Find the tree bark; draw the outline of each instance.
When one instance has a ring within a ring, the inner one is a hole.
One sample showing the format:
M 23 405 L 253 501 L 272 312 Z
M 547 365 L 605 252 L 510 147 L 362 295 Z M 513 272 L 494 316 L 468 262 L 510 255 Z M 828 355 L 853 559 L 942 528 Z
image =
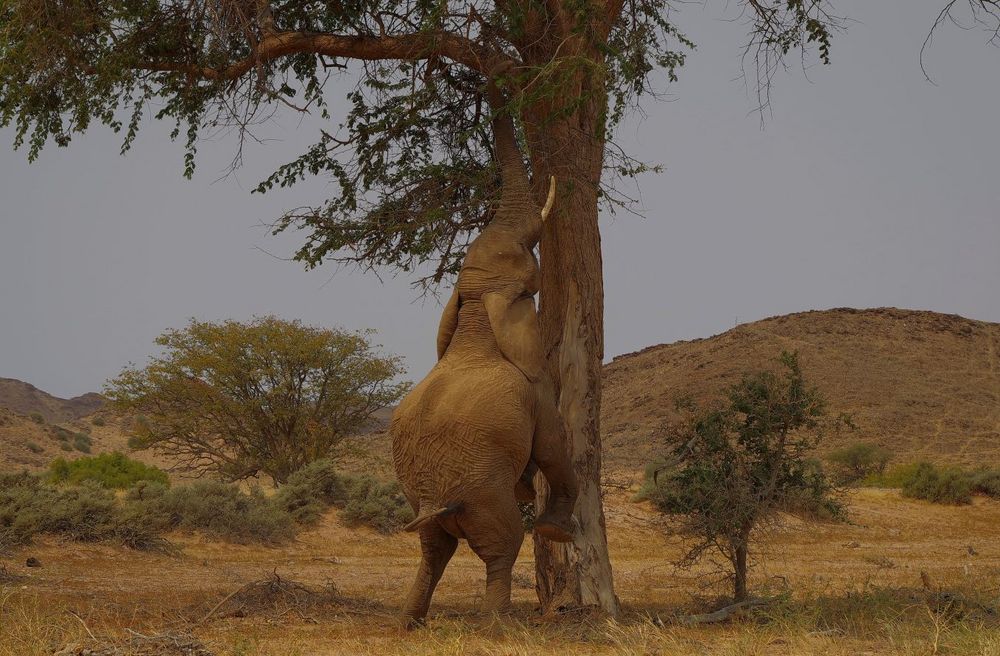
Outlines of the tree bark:
M 541 284 L 539 318 L 548 371 L 555 385 L 569 453 L 578 479 L 579 493 L 575 514 L 581 526 L 573 542 L 560 544 L 535 536 L 536 590 L 544 613 L 594 606 L 615 617 L 620 606 L 614 592 L 601 495 L 601 441 L 599 420 L 603 350 L 603 276 L 598 214 L 598 191 L 603 162 L 603 93 L 593 94 L 593 101 L 565 119 L 551 120 L 550 108 L 541 108 L 535 121 L 529 112 L 525 121 L 537 194 L 544 199 L 544 188 L 551 174 L 556 177 L 558 188 L 554 210 L 546 222 L 540 244 Z M 548 490 L 539 475 L 539 503 L 543 503 Z
M 734 552 L 734 602 L 737 603 L 747 600 L 747 554 L 748 550 L 747 541 L 743 540 L 742 544 L 736 545 Z

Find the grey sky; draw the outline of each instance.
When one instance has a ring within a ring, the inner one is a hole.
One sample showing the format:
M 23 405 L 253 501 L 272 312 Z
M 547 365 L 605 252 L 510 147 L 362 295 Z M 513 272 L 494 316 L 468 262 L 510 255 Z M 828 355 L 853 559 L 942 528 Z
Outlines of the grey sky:
M 664 103 L 646 103 L 646 116 L 621 129 L 618 140 L 641 159 L 662 163 L 667 171 L 641 179 L 643 219 L 622 214 L 605 220 L 606 358 L 656 343 L 707 336 L 764 316 L 835 306 L 895 306 L 955 313 L 1000 322 L 1000 169 L 996 160 L 1000 138 L 1000 49 L 985 46 L 985 34 L 946 28 L 935 39 L 927 60 L 937 87 L 925 81 L 918 65 L 919 47 L 943 0 L 874 3 L 857 0 L 840 4 L 840 11 L 859 22 L 833 44 L 834 65 L 778 75 L 765 130 L 753 110 L 754 99 L 738 76 L 743 29 L 719 3 L 683 5 L 676 19 L 698 45 Z M 128 361 L 141 362 L 153 351 L 154 336 L 191 318 L 238 318 L 269 313 L 321 325 L 376 328 L 386 350 L 405 355 L 411 379 L 419 379 L 433 363 L 438 304 L 418 297 L 404 277 L 385 279 L 326 266 L 312 272 L 259 251 L 289 255 L 299 242 L 297 234 L 273 239 L 259 225 L 291 206 L 319 202 L 328 186 L 322 181 L 264 197 L 248 194 L 258 180 L 316 139 L 315 125 L 286 114 L 264 130 L 271 141 L 249 148 L 247 164 L 236 176 L 215 182 L 234 153 L 234 141 L 224 136 L 202 145 L 195 181 L 181 179 L 181 147 L 167 140 L 168 127 L 149 122 L 128 157 L 119 157 L 120 138 L 97 128 L 67 149 L 48 149 L 30 166 L 24 152 L 10 151 L 11 130 L 0 131 L 0 194 L 4 200 L 0 228 L 0 376 L 20 378 L 63 397 L 98 389 Z

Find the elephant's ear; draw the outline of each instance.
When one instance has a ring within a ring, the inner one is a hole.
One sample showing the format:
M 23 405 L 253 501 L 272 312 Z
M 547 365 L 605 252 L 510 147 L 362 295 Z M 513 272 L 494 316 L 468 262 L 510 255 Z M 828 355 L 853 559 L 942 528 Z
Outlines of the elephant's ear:
M 460 306 L 458 290 L 456 286 L 444 309 L 439 326 L 437 341 L 437 353 L 439 361 L 442 358 L 449 345 L 457 326 L 459 309 Z
M 498 345 L 505 358 L 521 370 L 532 383 L 538 380 L 542 372 L 543 360 L 540 332 L 533 298 L 529 297 L 512 298 L 496 292 L 483 294 L 483 301 Z

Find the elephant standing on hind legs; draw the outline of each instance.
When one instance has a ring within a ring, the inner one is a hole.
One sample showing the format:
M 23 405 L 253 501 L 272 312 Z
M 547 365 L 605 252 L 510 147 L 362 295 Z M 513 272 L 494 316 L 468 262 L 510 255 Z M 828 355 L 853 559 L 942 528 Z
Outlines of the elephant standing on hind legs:
M 393 460 L 400 483 L 417 516 L 406 529 L 419 531 L 423 561 L 404 607 L 404 618 L 409 628 L 421 624 L 427 613 L 434 589 L 462 537 L 486 566 L 487 580 L 483 611 L 505 611 L 510 605 L 512 567 L 525 536 L 516 501 L 533 498 L 530 480 L 536 466 L 546 478 L 551 491 L 545 509 L 534 523 L 536 532 L 554 541 L 571 541 L 574 528 L 573 510 L 577 494 L 576 480 L 564 443 L 563 430 L 551 382 L 547 377 L 533 296 L 539 289 L 539 266 L 533 252 L 556 192 L 553 178 L 545 208 L 535 203 L 509 115 L 501 115 L 502 100 L 497 89 L 490 87 L 491 102 L 498 112 L 493 121 L 496 152 L 502 175 L 502 194 L 493 219 L 470 246 L 453 292 L 443 312 L 437 340 L 438 362 L 428 375 L 400 403 L 391 422 Z

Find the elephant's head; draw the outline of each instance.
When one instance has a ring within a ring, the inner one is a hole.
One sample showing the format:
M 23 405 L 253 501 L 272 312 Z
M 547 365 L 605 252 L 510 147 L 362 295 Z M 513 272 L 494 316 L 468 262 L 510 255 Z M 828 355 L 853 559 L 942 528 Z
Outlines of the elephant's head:
M 539 288 L 539 265 L 533 251 L 539 240 L 543 224 L 553 205 L 555 194 L 555 179 L 551 178 L 548 196 L 544 207 L 539 207 L 532 196 L 525 167 L 514 134 L 513 125 L 509 117 L 498 112 L 493 125 L 503 188 L 494 217 L 469 247 L 453 293 L 444 311 L 438 336 L 438 358 L 443 357 L 458 324 L 458 315 L 463 303 L 482 302 L 489 317 L 489 323 L 501 352 L 531 380 L 538 380 L 543 366 L 542 347 L 533 297 Z

